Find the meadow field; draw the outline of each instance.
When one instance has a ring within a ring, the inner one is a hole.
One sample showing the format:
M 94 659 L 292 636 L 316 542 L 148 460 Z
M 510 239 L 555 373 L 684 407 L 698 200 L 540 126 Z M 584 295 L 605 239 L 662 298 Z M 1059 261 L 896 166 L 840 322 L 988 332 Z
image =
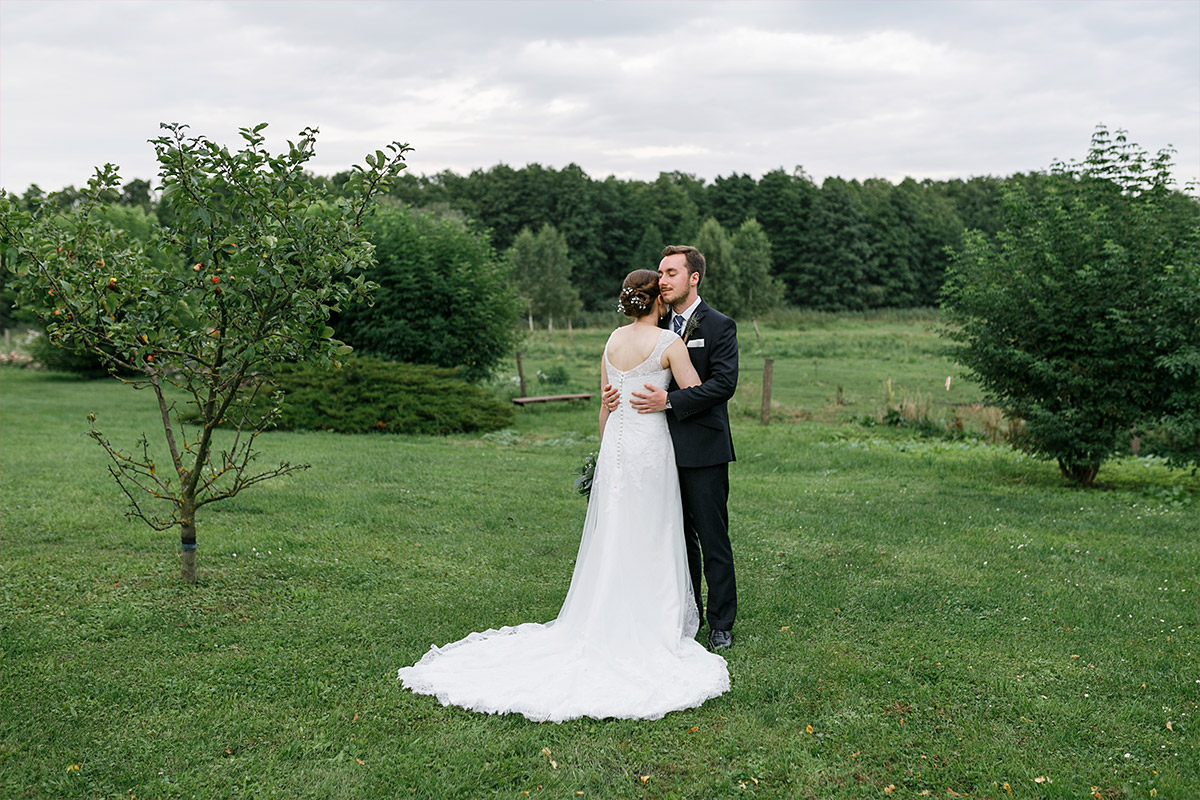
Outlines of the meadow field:
M 276 797 L 281 798 L 1181 798 L 1200 798 L 1199 526 L 1197 476 L 1133 455 L 1105 465 L 1089 492 L 1065 486 L 1056 467 L 989 441 L 1003 427 L 941 350 L 932 313 L 883 316 L 798 315 L 741 328 L 742 372 L 732 415 L 738 460 L 732 467 L 730 510 L 740 594 L 729 694 L 654 722 L 588 719 L 553 725 L 475 714 L 402 690 L 394 673 L 429 649 L 478 629 L 554 618 L 567 589 L 586 505 L 571 487 L 577 465 L 596 448 L 596 402 L 522 408 L 512 429 L 444 438 L 275 432 L 261 437 L 262 463 L 305 462 L 313 467 L 204 509 L 198 521 L 198 586 L 179 580 L 178 532 L 156 532 L 124 516 L 125 501 L 106 471 L 106 456 L 86 435 L 88 413 L 116 444 L 157 433 L 152 397 L 111 381 L 82 382 L 59 375 L 0 368 L 0 798 Z M 604 329 L 534 334 L 521 350 L 530 394 L 596 390 Z M 759 423 L 762 364 L 774 359 L 772 424 Z M 889 402 L 918 409 L 913 426 L 879 424 Z M 514 395 L 515 364 L 506 364 L 492 386 L 505 397 Z

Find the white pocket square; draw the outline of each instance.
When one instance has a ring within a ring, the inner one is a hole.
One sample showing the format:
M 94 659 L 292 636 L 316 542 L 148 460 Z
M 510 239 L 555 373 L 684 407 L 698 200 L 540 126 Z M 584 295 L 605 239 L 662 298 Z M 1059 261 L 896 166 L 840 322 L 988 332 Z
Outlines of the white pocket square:
M 698 339 L 689 340 L 686 345 L 689 348 L 699 348 L 704 347 L 706 341 L 702 338 Z

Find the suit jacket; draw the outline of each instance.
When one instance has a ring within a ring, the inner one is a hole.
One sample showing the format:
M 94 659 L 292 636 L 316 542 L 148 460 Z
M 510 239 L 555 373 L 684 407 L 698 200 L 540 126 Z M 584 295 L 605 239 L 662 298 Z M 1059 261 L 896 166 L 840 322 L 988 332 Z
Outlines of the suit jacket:
M 700 386 L 680 390 L 673 378 L 668 388 L 668 399 L 672 407 L 665 412 L 674 446 L 676 462 L 679 467 L 701 467 L 727 463 L 735 460 L 726 402 L 735 394 L 738 375 L 738 348 L 735 322 L 701 301 L 692 316 L 696 324 L 687 338 L 689 356 L 702 382 Z

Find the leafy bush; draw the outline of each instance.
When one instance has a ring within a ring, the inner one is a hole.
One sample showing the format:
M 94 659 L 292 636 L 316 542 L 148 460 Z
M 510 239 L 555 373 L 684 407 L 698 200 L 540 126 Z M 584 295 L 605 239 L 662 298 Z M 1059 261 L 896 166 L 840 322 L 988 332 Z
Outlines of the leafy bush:
M 1172 190 L 1170 151 L 1151 159 L 1119 132 L 1114 139 L 1100 127 L 1084 164 L 1056 164 L 1042 199 L 1033 198 L 1018 184 L 1010 184 L 1005 199 L 1005 226 L 992 240 L 977 231 L 969 233 L 955 256 L 944 291 L 944 307 L 955 357 L 984 388 L 986 400 L 1027 423 L 1020 444 L 1032 453 L 1056 460 L 1065 478 L 1089 487 L 1103 462 L 1126 447 L 1132 431 L 1160 425 L 1180 440 L 1166 449 L 1178 454 L 1177 462 L 1195 461 L 1200 357 L 1195 324 L 1200 315 L 1200 242 L 1197 201 Z
M 28 354 L 45 369 L 50 371 L 68 373 L 87 379 L 102 378 L 108 375 L 107 369 L 98 357 L 87 353 L 76 353 L 52 343 L 49 337 L 43 334 L 31 338 L 26 347 Z
M 377 283 L 373 305 L 348 308 L 333 324 L 342 339 L 365 354 L 395 361 L 461 368 L 461 376 L 472 381 L 487 378 L 502 359 L 511 353 L 518 337 L 513 326 L 518 318 L 518 300 L 509 280 L 507 263 L 498 257 L 485 236 L 456 219 L 440 217 L 384 202 L 364 224 L 375 246 L 376 264 L 365 272 L 364 277 Z
M 279 369 L 274 382 L 282 394 L 280 415 L 274 427 L 285 430 L 328 430 L 344 433 L 383 432 L 413 434 L 444 434 L 496 430 L 511 425 L 515 419 L 513 409 L 489 393 L 466 382 L 452 369 L 390 362 L 368 357 L 352 357 L 340 369 L 303 365 L 287 365 Z
M 544 371 L 539 369 L 537 373 L 538 383 L 549 386 L 566 386 L 570 381 L 570 375 L 564 366 L 560 365 L 549 367 Z

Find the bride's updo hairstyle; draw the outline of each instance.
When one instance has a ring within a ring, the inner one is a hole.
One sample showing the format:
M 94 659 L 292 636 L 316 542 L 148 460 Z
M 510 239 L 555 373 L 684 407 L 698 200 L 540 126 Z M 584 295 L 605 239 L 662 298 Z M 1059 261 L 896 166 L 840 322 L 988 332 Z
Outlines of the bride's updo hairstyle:
M 652 311 L 655 300 L 660 296 L 659 275 L 655 270 L 641 269 L 630 272 L 624 280 L 617 307 L 617 311 L 635 319 L 644 317 Z

